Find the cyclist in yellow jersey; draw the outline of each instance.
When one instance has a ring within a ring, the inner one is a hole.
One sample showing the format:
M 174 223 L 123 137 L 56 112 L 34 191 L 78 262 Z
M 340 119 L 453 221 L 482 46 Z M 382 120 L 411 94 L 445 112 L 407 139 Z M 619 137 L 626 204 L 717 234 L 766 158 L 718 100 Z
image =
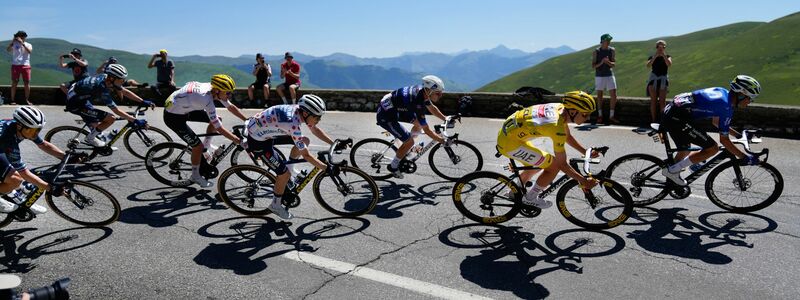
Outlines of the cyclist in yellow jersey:
M 535 166 L 540 169 L 524 170 L 521 175 L 522 182 L 528 182 L 538 171 L 543 170 L 532 189 L 523 197 L 522 202 L 527 205 L 532 205 L 542 209 L 550 207 L 552 203 L 539 198 L 539 194 L 551 183 L 560 170 L 577 181 L 585 188 L 590 188 L 596 185 L 595 181 L 588 180 L 568 165 L 564 146 L 565 142 L 583 154 L 586 149 L 571 135 L 567 125 L 569 122 L 580 124 L 588 120 L 590 115 L 596 108 L 596 102 L 592 96 L 582 91 L 574 91 L 566 94 L 562 98 L 562 103 L 551 103 L 532 106 L 518 111 L 508 117 L 498 133 L 497 142 L 497 150 L 505 156 L 516 160 L 527 166 Z M 531 140 L 542 137 L 548 137 L 552 140 L 555 156 L 534 146 Z M 599 153 L 593 152 L 591 156 L 596 157 Z

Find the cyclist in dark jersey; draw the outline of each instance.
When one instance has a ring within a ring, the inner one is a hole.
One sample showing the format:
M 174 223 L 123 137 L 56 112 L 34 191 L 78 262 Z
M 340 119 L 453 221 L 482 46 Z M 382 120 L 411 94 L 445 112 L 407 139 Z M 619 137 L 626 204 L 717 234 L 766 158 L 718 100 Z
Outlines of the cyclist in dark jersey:
M 719 140 L 727 151 L 751 165 L 758 163 L 758 158 L 754 156 L 745 154 L 732 143 L 728 135 L 732 132 L 736 137 L 741 135 L 734 130 L 730 129 L 734 108 L 739 107 L 743 108 L 749 105 L 761 92 L 761 84 L 755 79 L 746 75 L 739 75 L 731 81 L 729 89 L 718 87 L 703 89 L 677 95 L 672 103 L 666 106 L 662 123 L 674 141 L 677 148 L 688 148 L 691 143 L 703 147 L 701 151 L 689 154 L 689 151 L 680 151 L 676 156 L 676 163 L 663 170 L 662 174 L 678 185 L 686 186 L 686 181 L 680 177 L 681 170 L 693 164 L 701 162 L 717 153 L 719 149 L 717 143 L 705 132 L 697 128 L 696 120 L 711 118 L 712 122 L 719 130 Z
M 388 169 L 397 178 L 403 177 L 398 168 L 400 160 L 404 158 L 414 144 L 414 136 L 399 122 L 405 122 L 414 124 L 411 132 L 418 132 L 420 128 L 432 139 L 445 145 L 446 141 L 442 137 L 431 130 L 427 123 L 425 116 L 426 110 L 443 120 L 447 117 L 433 104 L 441 98 L 444 87 L 442 80 L 435 76 L 429 75 L 422 78 L 423 84 L 401 88 L 385 95 L 381 101 L 377 113 L 377 124 L 385 129 L 403 143 L 396 152 L 396 156 L 392 161 Z

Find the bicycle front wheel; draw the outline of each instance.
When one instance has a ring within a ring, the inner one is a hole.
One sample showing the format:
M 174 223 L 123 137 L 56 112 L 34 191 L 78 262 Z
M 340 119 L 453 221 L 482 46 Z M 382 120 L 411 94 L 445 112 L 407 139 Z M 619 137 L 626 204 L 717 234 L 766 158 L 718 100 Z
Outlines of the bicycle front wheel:
M 121 210 L 120 205 L 117 200 L 112 194 L 100 187 L 91 183 L 79 181 L 70 181 L 65 184 L 65 190 L 63 195 L 59 197 L 54 197 L 48 192 L 45 197 L 48 204 L 56 214 L 69 221 L 84 226 L 95 227 L 106 226 L 116 221 L 119 217 Z
M 356 143 L 351 150 L 350 157 L 353 166 L 362 170 L 376 180 L 384 180 L 392 177 L 392 173 L 388 171 L 388 167 L 396 155 L 397 148 L 389 142 L 385 140 L 374 138 L 367 138 Z
M 271 213 L 269 207 L 272 202 L 274 191 L 275 176 L 264 169 L 256 166 L 248 165 L 239 165 L 226 169 L 220 176 L 217 183 L 218 194 L 225 204 L 232 209 L 244 215 L 251 216 L 263 216 Z
M 433 146 L 429 155 L 429 163 L 433 172 L 443 178 L 451 181 L 455 181 L 468 174 L 481 170 L 483 162 L 482 156 L 476 147 L 467 142 L 456 140 L 449 148 L 439 144 Z
M 87 130 L 73 126 L 58 126 L 48 131 L 44 136 L 44 140 L 49 142 L 61 149 L 68 149 L 68 142 L 74 139 L 78 139 L 79 143 L 78 142 L 76 151 L 89 152 L 95 148 L 84 141 L 89 132 Z
M 494 172 L 484 171 L 479 171 L 464 176 L 457 180 L 453 189 L 452 196 L 455 206 L 461 214 L 473 221 L 485 224 L 495 224 L 504 222 L 510 220 L 519 213 L 520 207 L 518 204 L 524 192 L 512 180 L 505 176 Z
M 560 213 L 570 222 L 581 227 L 592 230 L 608 229 L 620 225 L 631 215 L 633 208 L 631 197 L 627 190 L 620 184 L 614 181 L 602 178 L 597 178 L 600 182 L 595 188 L 585 191 L 578 185 L 578 181 L 573 179 L 564 184 L 559 190 L 556 196 L 556 202 Z
M 757 165 L 749 166 L 739 165 L 738 161 L 728 161 L 713 169 L 709 174 L 705 183 L 705 188 L 708 198 L 716 205 L 726 210 L 737 213 L 753 212 L 767 207 L 776 201 L 782 193 L 784 182 L 782 176 L 778 170 L 768 163 L 761 163 Z
M 128 130 L 123 138 L 124 144 L 127 150 L 134 156 L 140 159 L 144 159 L 148 150 L 155 145 L 162 143 L 173 141 L 169 134 L 158 128 L 152 126 L 148 128 L 134 129 Z
M 145 166 L 149 174 L 158 181 L 164 184 L 175 187 L 185 187 L 192 184 L 191 177 L 192 173 L 191 154 L 191 149 L 181 143 L 171 142 L 167 142 L 152 146 L 147 152 L 145 159 Z
M 379 190 L 375 181 L 365 172 L 357 168 L 346 166 L 342 166 L 338 175 L 332 176 L 326 172 L 321 173 L 317 175 L 313 184 L 313 192 L 318 203 L 324 208 L 330 212 L 340 216 L 349 217 L 359 216 L 368 213 L 373 210 L 379 200 L 380 196 Z
M 669 193 L 666 177 L 662 175 L 661 171 L 665 166 L 663 161 L 654 156 L 646 154 L 629 154 L 621 157 L 613 161 L 606 170 L 606 177 L 623 185 L 630 192 L 634 206 L 638 207 L 650 205 L 664 199 Z

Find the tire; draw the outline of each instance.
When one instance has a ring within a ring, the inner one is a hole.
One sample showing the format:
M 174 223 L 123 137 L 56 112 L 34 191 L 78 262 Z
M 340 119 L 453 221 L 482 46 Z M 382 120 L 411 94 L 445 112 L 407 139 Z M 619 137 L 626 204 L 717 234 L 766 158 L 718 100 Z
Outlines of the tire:
M 150 127 L 145 129 L 128 130 L 123 138 L 125 148 L 134 156 L 140 159 L 144 159 L 148 150 L 155 145 L 166 142 L 171 142 L 173 141 L 169 134 L 158 128 L 154 127 Z
M 494 172 L 486 171 L 479 171 L 464 176 L 457 180 L 452 192 L 453 201 L 455 206 L 461 214 L 473 221 L 484 224 L 496 224 L 505 222 L 513 218 L 519 213 L 520 207 L 519 203 L 524 192 L 519 186 L 506 176 Z M 495 208 L 503 208 L 500 213 L 495 212 Z M 511 198 L 506 197 L 505 194 L 510 192 L 512 196 Z
M 388 141 L 376 138 L 367 138 L 356 143 L 351 150 L 350 157 L 353 166 L 362 170 L 376 180 L 384 180 L 393 176 L 388 170 L 388 166 L 396 155 L 397 148 Z
M 175 142 L 168 142 L 155 145 L 149 149 L 145 157 L 145 166 L 149 174 L 155 179 L 163 184 L 175 187 L 184 187 L 189 186 L 193 183 L 190 178 L 192 173 L 191 154 L 191 150 L 186 145 Z
M 621 157 L 613 161 L 606 170 L 606 177 L 621 184 L 628 189 L 631 195 L 634 206 L 639 207 L 653 204 L 665 198 L 669 193 L 667 178 L 661 174 L 661 169 L 665 167 L 665 163 L 660 159 L 654 156 L 646 154 L 629 154 Z
M 597 201 L 595 204 L 591 204 L 583 190 L 574 179 L 567 182 L 560 188 L 556 196 L 556 202 L 559 211 L 567 220 L 576 225 L 591 230 L 600 230 L 613 228 L 623 223 L 632 213 L 633 207 L 630 195 L 622 185 L 614 181 L 601 178 L 597 178 L 600 182 L 598 186 L 591 190 L 592 194 Z
M 318 203 L 325 209 L 334 214 L 345 217 L 353 217 L 362 215 L 370 212 L 373 210 L 380 198 L 380 193 L 376 182 L 365 172 L 357 168 L 346 166 L 342 166 L 338 175 L 333 177 L 327 172 L 322 172 L 314 178 L 313 189 L 314 195 Z
M 9 214 L 4 213 L 0 213 L 0 228 L 2 228 L 6 226 L 12 222 L 12 219 Z
M 739 165 L 738 161 L 731 160 L 722 164 L 711 171 L 706 179 L 705 188 L 708 198 L 716 205 L 731 212 L 744 213 L 756 211 L 767 207 L 776 201 L 782 193 L 784 182 L 782 176 L 778 170 L 768 163 L 762 163 L 752 166 Z M 740 191 L 736 173 L 740 172 L 747 188 L 747 191 Z M 752 192 L 753 188 L 757 192 Z
M 110 193 L 104 189 L 92 183 L 79 181 L 67 181 L 64 196 L 54 198 L 49 192 L 44 196 L 48 204 L 56 214 L 69 221 L 83 226 L 96 227 L 106 226 L 114 222 L 119 218 L 121 210 L 120 205 L 115 197 Z
M 430 166 L 434 173 L 447 180 L 454 181 L 468 174 L 481 170 L 483 162 L 482 156 L 477 148 L 471 144 L 467 142 L 456 140 L 451 147 L 456 157 L 457 161 L 455 162 L 451 159 L 446 150 L 441 143 L 432 147 L 428 157 Z
M 58 126 L 48 131 L 45 135 L 44 140 L 53 144 L 63 150 L 68 149 L 68 143 L 71 139 L 76 138 L 79 140 L 76 150 L 82 152 L 90 152 L 95 148 L 91 145 L 87 144 L 84 140 L 89 132 L 85 129 L 73 126 Z
M 276 179 L 274 175 L 262 168 L 250 165 L 238 165 L 225 170 L 219 177 L 217 184 L 217 190 L 220 197 L 227 206 L 237 212 L 247 216 L 263 216 L 272 213 L 268 208 L 272 201 L 274 183 Z M 255 178 L 249 181 L 242 178 Z M 246 174 L 245 177 L 239 176 L 240 173 Z

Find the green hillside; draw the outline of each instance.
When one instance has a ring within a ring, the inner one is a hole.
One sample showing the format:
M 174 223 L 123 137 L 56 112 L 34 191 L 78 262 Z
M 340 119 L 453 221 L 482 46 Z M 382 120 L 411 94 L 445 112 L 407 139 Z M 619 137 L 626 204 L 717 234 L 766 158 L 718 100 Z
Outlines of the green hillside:
M 109 50 L 81 44 L 74 44 L 63 40 L 42 38 L 32 38 L 27 41 L 34 45 L 31 59 L 32 69 L 31 85 L 56 85 L 72 79 L 72 75 L 68 69 L 58 67 L 58 55 L 67 53 L 74 48 L 79 48 L 89 63 L 89 73 L 93 74 L 98 66 L 110 56 L 114 56 L 128 69 L 130 78 L 143 82 L 156 83 L 156 68 L 148 69 L 147 64 L 152 56 L 117 50 Z M 236 81 L 238 86 L 245 87 L 253 81 L 254 77 L 250 74 L 237 69 L 231 66 L 176 61 L 176 84 L 180 85 L 189 81 L 209 81 L 211 75 L 218 73 L 226 73 L 232 76 Z M 0 62 L 0 84 L 5 85 L 10 84 L 10 55 L 3 50 Z M 9 40 L 0 42 L 3 47 L 8 46 Z M 72 61 L 66 58 L 65 62 Z
M 795 30 L 800 27 L 800 12 L 767 23 L 759 22 L 737 23 L 678 36 L 658 38 L 646 41 L 632 42 L 611 42 L 617 51 L 617 62 L 615 70 L 619 95 L 644 97 L 646 81 L 650 72 L 646 66 L 647 58 L 653 53 L 656 39 L 664 39 L 668 42 L 667 54 L 673 55 L 673 65 L 670 69 L 670 96 L 678 93 L 711 86 L 726 86 L 736 74 L 748 74 L 758 79 L 763 86 L 762 96 L 758 98 L 758 103 L 800 105 L 800 101 L 795 99 L 800 92 L 800 37 Z M 552 58 L 536 66 L 516 72 L 478 89 L 482 92 L 513 92 L 517 87 L 534 85 L 560 92 L 577 89 L 589 90 L 594 88 L 594 73 L 591 67 L 591 54 L 597 45 L 577 52 Z

